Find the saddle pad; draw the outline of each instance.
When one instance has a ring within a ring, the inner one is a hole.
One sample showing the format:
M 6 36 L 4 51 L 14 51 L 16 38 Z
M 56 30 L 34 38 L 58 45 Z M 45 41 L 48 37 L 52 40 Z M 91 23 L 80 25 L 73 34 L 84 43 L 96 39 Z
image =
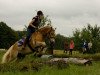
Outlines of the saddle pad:
M 18 41 L 18 46 L 22 46 L 25 40 L 25 38 L 23 38 Z

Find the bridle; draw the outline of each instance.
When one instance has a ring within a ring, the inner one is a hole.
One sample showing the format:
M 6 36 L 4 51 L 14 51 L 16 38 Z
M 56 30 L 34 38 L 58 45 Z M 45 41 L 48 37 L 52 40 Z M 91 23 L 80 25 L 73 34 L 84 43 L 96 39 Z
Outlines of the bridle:
M 55 30 L 51 27 L 50 31 L 46 34 L 49 40 L 50 39 L 54 39 L 55 37 L 55 33 L 51 33 Z M 53 30 L 53 31 L 52 32 L 52 30 Z

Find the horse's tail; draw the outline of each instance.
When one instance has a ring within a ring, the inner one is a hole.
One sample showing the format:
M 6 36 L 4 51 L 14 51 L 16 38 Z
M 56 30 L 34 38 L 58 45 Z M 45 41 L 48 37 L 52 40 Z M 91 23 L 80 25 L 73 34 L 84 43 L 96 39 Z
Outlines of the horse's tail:
M 18 52 L 19 51 L 15 50 L 16 44 L 15 44 L 11 46 L 3 56 L 2 61 L 1 63 L 5 63 L 9 62 L 15 58 L 17 56 Z
M 2 63 L 6 63 L 8 58 L 10 58 L 10 51 L 12 50 L 13 46 L 14 45 L 12 45 L 3 56 L 2 61 Z

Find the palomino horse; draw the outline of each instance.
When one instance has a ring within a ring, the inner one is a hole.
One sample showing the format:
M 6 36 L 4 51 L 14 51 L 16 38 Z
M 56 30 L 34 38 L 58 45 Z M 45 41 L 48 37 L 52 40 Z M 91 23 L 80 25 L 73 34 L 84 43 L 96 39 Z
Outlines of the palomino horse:
M 24 56 L 28 54 L 36 52 L 38 49 L 37 50 L 34 48 L 38 47 L 42 47 L 42 50 L 45 46 L 46 47 L 45 39 L 47 38 L 51 41 L 50 42 L 53 41 L 51 42 L 55 42 L 55 29 L 50 26 L 45 26 L 39 29 L 34 33 L 32 35 L 30 39 L 29 43 L 31 47 L 31 48 L 27 45 L 23 51 L 22 46 L 19 47 L 18 45 L 18 41 L 8 49 L 6 53 L 4 55 L 2 59 L 2 63 L 5 63 L 10 62 L 15 59 L 18 58 L 16 59 L 20 59 L 21 56 Z M 32 47 L 33 51 L 31 49 Z

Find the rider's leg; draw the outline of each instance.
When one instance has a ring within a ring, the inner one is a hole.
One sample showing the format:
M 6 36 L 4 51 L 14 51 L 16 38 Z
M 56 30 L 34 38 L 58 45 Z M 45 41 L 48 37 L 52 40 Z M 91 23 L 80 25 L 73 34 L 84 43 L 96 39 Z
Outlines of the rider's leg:
M 23 50 L 25 48 L 27 43 L 28 43 L 29 39 L 30 38 L 26 38 L 23 44 Z
M 33 29 L 29 29 L 28 27 L 27 31 L 27 33 L 28 31 L 27 36 L 23 45 L 23 49 L 25 49 L 26 45 L 29 41 L 30 38 L 33 32 L 34 34 L 35 30 L 33 27 Z
M 26 45 L 29 41 L 29 39 L 31 35 L 32 34 L 30 29 L 27 29 L 27 36 L 23 44 L 23 49 L 25 49 Z

